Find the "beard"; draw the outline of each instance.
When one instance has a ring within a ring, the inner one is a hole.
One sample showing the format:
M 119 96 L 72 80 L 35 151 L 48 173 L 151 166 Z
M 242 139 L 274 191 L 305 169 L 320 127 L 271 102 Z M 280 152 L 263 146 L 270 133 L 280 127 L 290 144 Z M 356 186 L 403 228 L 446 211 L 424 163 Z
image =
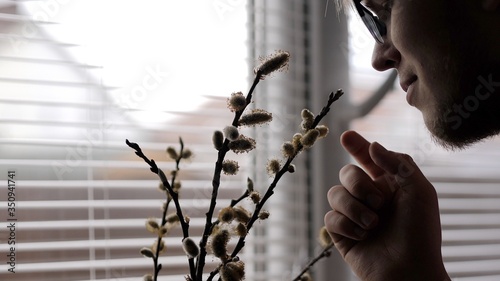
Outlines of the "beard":
M 470 82 L 465 85 L 462 83 L 450 91 L 457 93 L 453 96 L 448 93 L 441 95 L 446 98 L 438 99 L 431 113 L 425 114 L 424 118 L 426 126 L 431 133 L 434 141 L 439 145 L 448 150 L 462 150 L 480 141 L 496 135 L 500 133 L 500 96 L 497 91 L 500 93 L 500 87 L 498 86 L 490 92 L 491 88 L 485 87 L 483 81 L 498 81 L 497 85 L 500 84 L 500 79 L 495 80 L 495 76 L 490 71 L 489 74 L 479 75 L 467 75 Z M 470 77 L 475 77 L 475 79 L 470 79 Z
M 450 23 L 447 34 L 443 36 L 448 38 L 448 49 L 443 54 L 441 66 L 436 66 L 432 71 L 435 77 L 440 77 L 435 82 L 430 96 L 434 101 L 431 107 L 423 111 L 425 124 L 432 135 L 433 140 L 439 145 L 448 150 L 460 150 L 500 133 L 500 65 L 498 59 L 493 60 L 482 47 L 491 45 L 493 43 L 478 34 L 476 28 L 469 23 L 474 22 L 472 18 L 463 19 L 468 14 L 466 5 L 456 5 L 451 13 L 447 14 L 446 22 Z

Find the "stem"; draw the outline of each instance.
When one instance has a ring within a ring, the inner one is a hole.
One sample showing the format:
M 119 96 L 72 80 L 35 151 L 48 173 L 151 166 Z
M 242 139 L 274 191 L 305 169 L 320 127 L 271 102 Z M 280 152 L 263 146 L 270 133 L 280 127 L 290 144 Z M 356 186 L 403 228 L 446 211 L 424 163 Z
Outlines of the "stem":
M 288 168 L 291 163 L 297 154 L 289 158 L 280 170 L 276 175 L 273 181 L 268 188 L 264 196 L 261 200 L 256 206 L 252 216 L 247 225 L 247 234 L 249 232 L 256 220 L 257 220 L 261 210 L 269 198 L 274 194 L 274 190 L 278 182 L 283 175 L 288 172 Z M 236 246 L 231 255 L 231 258 L 234 258 L 243 248 L 245 244 L 245 239 L 247 235 L 240 237 Z
M 323 258 L 328 257 L 330 256 L 331 252 L 331 250 L 334 246 L 333 242 L 332 244 L 328 246 L 316 257 L 309 262 L 306 266 L 293 281 L 299 281 L 302 276 L 303 275 L 315 264 L 320 260 Z
M 179 155 L 176 160 L 176 173 L 173 174 L 171 188 L 168 190 L 173 199 L 176 206 L 177 215 L 181 224 L 182 229 L 183 233 L 183 239 L 189 237 L 189 224 L 185 220 L 178 199 L 178 193 L 174 191 L 172 187 L 173 187 L 176 179 L 177 173 L 180 169 L 179 165 L 182 158 L 183 153 L 184 149 L 184 144 L 182 138 L 179 138 L 180 148 Z M 194 260 L 194 258 L 188 258 L 189 267 L 192 280 L 195 280 L 196 274 L 196 270 Z
M 324 106 L 321 111 L 315 118 L 313 122 L 313 123 L 309 129 L 313 129 L 314 128 L 318 125 L 322 118 L 326 116 L 329 111 L 332 104 L 341 97 L 344 93 L 342 89 L 338 89 L 335 93 L 330 93 L 327 103 L 328 104 Z
M 157 241 L 157 245 L 155 253 L 156 253 L 154 259 L 153 257 L 154 265 L 154 279 L 152 280 L 156 281 L 160 270 L 161 268 L 158 267 L 158 261 L 160 250 L 161 243 L 162 239 L 162 236 L 158 236 Z M 163 211 L 162 221 L 161 226 L 163 226 L 166 224 L 166 220 L 165 218 L 169 205 L 171 201 L 169 198 L 167 198 L 165 207 Z
M 164 172 L 159 169 L 156 164 L 154 160 L 149 158 L 145 156 L 140 147 L 137 143 L 131 143 L 127 138 L 126 143 L 127 145 L 135 150 L 135 154 L 144 160 L 150 167 L 151 171 L 159 176 L 163 184 L 166 188 L 172 199 L 175 205 L 176 209 L 176 213 L 179 219 L 181 226 L 184 238 L 189 237 L 189 226 L 186 222 L 180 205 L 178 197 L 178 193 L 174 191 L 172 187 L 174 183 L 175 175 L 173 179 L 171 185 L 167 179 L 161 176 L 160 177 L 160 173 L 164 175 Z M 196 273 L 195 266 L 193 258 L 189 258 L 188 262 L 190 267 L 191 277 L 195 281 Z M 182 155 L 183 144 L 181 139 L 181 154 Z M 180 159 L 176 161 L 178 170 L 178 166 Z M 164 218 L 162 218 L 163 223 Z M 155 269 L 156 272 L 156 266 Z
M 200 244 L 200 253 L 198 257 L 196 268 L 196 276 L 198 278 L 193 280 L 201 281 L 205 262 L 205 258 L 207 253 L 206 248 L 207 242 L 213 228 L 212 218 L 216 206 L 216 202 L 220 185 L 220 180 L 222 169 L 222 163 L 226 154 L 229 150 L 229 141 L 227 138 L 218 153 L 218 157 L 215 166 L 212 182 L 212 192 L 210 206 L 206 214 L 206 221 L 205 226 Z M 253 93 L 262 76 L 259 71 L 256 75 L 252 85 L 246 97 L 246 104 L 244 108 L 236 112 L 232 124 L 233 126 L 238 127 L 239 120 L 244 111 L 251 101 Z

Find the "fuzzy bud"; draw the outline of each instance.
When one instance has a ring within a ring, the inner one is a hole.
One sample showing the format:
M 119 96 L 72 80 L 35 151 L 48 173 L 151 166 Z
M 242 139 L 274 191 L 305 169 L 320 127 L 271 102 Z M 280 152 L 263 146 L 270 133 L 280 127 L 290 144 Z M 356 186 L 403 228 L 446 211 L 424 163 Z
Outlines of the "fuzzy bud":
M 184 159 L 190 159 L 193 155 L 192 151 L 189 149 L 184 149 L 182 152 L 181 158 Z
M 222 222 L 227 223 L 231 223 L 235 216 L 235 214 L 233 208 L 233 207 L 228 206 L 230 207 L 226 207 L 220 210 L 218 217 L 218 219 Z
M 189 237 L 185 238 L 184 238 L 182 242 L 183 246 L 183 249 L 189 258 L 193 258 L 198 256 L 199 252 L 199 248 L 197 244 L 194 241 L 194 240 Z
M 239 111 L 243 110 L 246 106 L 247 104 L 246 99 L 242 92 L 234 92 L 236 93 L 232 93 L 230 98 L 228 98 L 227 103 L 228 107 L 231 111 L 232 112 Z
M 269 218 L 270 214 L 268 211 L 261 211 L 258 216 L 259 219 L 261 220 L 265 220 Z
M 172 188 L 175 193 L 178 193 L 182 186 L 181 182 L 179 181 L 175 181 L 172 187 Z
M 157 255 L 158 254 L 159 254 L 163 252 L 164 252 L 165 248 L 165 244 L 164 240 L 161 240 L 160 245 L 158 251 Z M 151 249 L 153 249 L 154 252 L 156 252 L 158 245 L 158 240 L 156 240 L 153 245 Z
M 220 150 L 222 148 L 224 140 L 224 136 L 222 132 L 220 131 L 215 131 L 213 135 L 212 140 L 214 147 L 218 150 Z
M 313 120 L 314 118 L 314 114 L 308 109 L 303 109 L 301 112 L 301 116 L 303 120 L 309 119 L 307 120 Z
M 254 191 L 254 186 L 253 181 L 249 178 L 247 178 L 247 191 L 250 193 Z
M 294 145 L 290 142 L 286 142 L 282 144 L 281 150 L 284 157 L 289 158 L 293 157 L 295 154 L 295 149 Z
M 172 159 L 174 160 L 178 159 L 179 156 L 178 155 L 177 151 L 172 147 L 168 147 L 166 150 L 167 155 Z
M 166 222 L 169 223 L 177 223 L 179 222 L 179 218 L 177 214 L 178 213 L 172 213 L 168 215 L 165 218 Z
M 151 274 L 147 274 L 143 276 L 143 281 L 153 281 L 153 276 Z
M 318 138 L 320 134 L 319 130 L 315 129 L 312 129 L 305 133 L 302 139 L 302 144 L 305 148 L 309 148 L 314 145 L 315 142 Z
M 294 164 L 290 164 L 288 167 L 288 172 L 290 173 L 294 173 L 296 169 Z
M 307 109 L 303 109 L 301 113 L 302 120 L 301 127 L 304 131 L 310 130 L 314 122 L 314 115 L 311 111 Z
M 166 227 L 168 230 L 172 229 L 180 224 L 180 222 L 179 218 L 176 213 L 171 213 L 165 217 L 166 223 Z
M 214 225 L 213 224 L 212 230 L 210 234 L 213 235 L 214 235 L 220 231 L 221 229 L 220 225 L 218 224 Z
M 166 191 L 166 187 L 164 186 L 162 182 L 161 181 L 158 185 L 158 189 L 161 191 Z
M 315 129 L 319 131 L 320 135 L 319 133 L 319 138 L 323 138 L 327 136 L 329 132 L 329 128 L 327 126 L 323 125 L 320 125 L 315 128 Z
M 239 130 L 234 126 L 226 126 L 223 131 L 224 134 L 227 139 L 231 141 L 235 141 L 239 136 Z
M 146 222 L 146 228 L 149 232 L 157 234 L 160 227 L 156 219 L 154 218 L 149 218 Z
M 261 58 L 261 64 L 254 69 L 254 73 L 260 76 L 261 79 L 275 71 L 282 71 L 287 69 L 289 61 L 290 55 L 288 52 L 279 50 L 275 53 L 265 58 Z
M 238 162 L 237 162 L 233 160 L 224 160 L 222 164 L 222 171 L 227 175 L 236 175 L 239 169 L 239 167 Z
M 228 230 L 222 229 L 213 235 L 211 241 L 211 245 L 212 251 L 214 255 L 215 256 L 223 260 L 227 260 L 227 245 L 229 241 L 230 237 L 230 234 Z
M 331 237 L 326 229 L 327 228 L 323 226 L 320 230 L 319 233 L 319 241 L 322 247 L 326 248 L 326 247 L 330 246 L 333 242 Z
M 272 176 L 279 172 L 279 171 L 281 167 L 280 161 L 276 159 L 272 159 L 268 161 L 267 166 L 266 168 L 269 175 Z
M 294 147 L 295 151 L 298 151 L 302 144 L 302 138 L 303 138 L 302 134 L 298 133 L 296 133 L 292 138 L 292 144 Z
M 245 275 L 245 266 L 243 262 L 241 261 L 232 261 L 223 265 L 220 270 L 220 276 L 222 281 L 239 281 L 244 279 Z
M 252 192 L 251 192 L 249 196 L 251 200 L 252 200 L 254 204 L 258 204 L 260 201 L 261 197 L 259 192 L 255 191 L 254 191 Z
M 302 276 L 301 275 L 299 280 L 302 281 L 311 281 L 313 280 L 309 272 L 304 273 Z
M 144 248 L 141 248 L 140 253 L 145 257 L 150 258 L 154 258 L 155 256 L 153 252 L 150 248 L 146 247 L 142 247 Z
M 159 237 L 163 237 L 168 233 L 168 229 L 164 226 L 162 226 L 158 231 L 158 235 Z
M 240 135 L 240 136 L 237 140 L 229 142 L 229 147 L 233 152 L 237 154 L 239 153 L 248 152 L 254 149 L 256 145 L 256 144 L 255 140 L 249 137 L 243 136 L 245 135 Z
M 248 114 L 242 116 L 239 121 L 239 125 L 246 126 L 252 126 L 264 124 L 272 121 L 272 113 L 266 111 L 261 109 L 254 109 Z
M 235 219 L 238 221 L 246 224 L 250 219 L 251 218 L 251 214 L 244 208 L 241 206 L 237 206 L 239 207 L 233 208 L 235 215 Z
M 246 236 L 248 232 L 247 227 L 242 223 L 238 223 L 238 224 L 235 228 L 234 230 L 236 234 L 237 235 L 241 237 Z

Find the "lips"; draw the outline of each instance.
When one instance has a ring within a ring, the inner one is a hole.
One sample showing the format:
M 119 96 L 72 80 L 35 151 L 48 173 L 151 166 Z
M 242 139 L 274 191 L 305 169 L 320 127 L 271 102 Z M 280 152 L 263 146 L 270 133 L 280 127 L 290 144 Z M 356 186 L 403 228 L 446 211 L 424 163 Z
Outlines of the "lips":
M 401 81 L 400 85 L 403 90 L 403 91 L 408 92 L 408 88 L 417 80 L 417 78 L 416 76 L 412 76 L 406 79 Z
M 417 79 L 417 77 L 415 76 L 411 76 L 411 77 L 404 80 L 400 83 L 401 88 L 407 93 L 406 98 L 407 102 L 412 106 L 414 105 L 413 99 L 414 93 L 413 89 L 414 83 Z

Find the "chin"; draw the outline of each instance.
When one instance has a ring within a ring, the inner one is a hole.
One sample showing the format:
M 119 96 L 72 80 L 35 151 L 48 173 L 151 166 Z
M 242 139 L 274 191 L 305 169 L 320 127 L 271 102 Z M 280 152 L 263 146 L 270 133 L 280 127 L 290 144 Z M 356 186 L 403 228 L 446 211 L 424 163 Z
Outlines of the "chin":
M 465 118 L 459 115 L 452 115 L 449 110 L 441 114 L 432 116 L 424 117 L 425 125 L 430 132 L 435 143 L 448 150 L 462 150 L 467 148 L 474 144 L 491 137 L 497 136 L 500 132 L 500 118 L 496 118 L 484 112 L 478 111 L 472 113 Z

